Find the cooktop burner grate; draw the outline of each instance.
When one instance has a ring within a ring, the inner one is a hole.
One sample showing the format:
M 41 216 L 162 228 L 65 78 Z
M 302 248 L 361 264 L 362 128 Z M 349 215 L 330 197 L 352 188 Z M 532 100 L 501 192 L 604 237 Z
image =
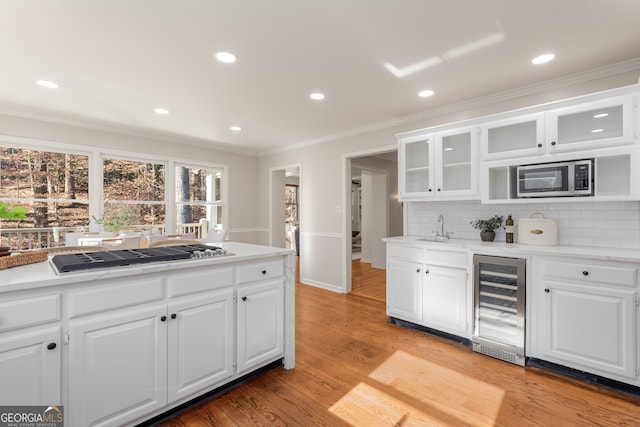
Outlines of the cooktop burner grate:
M 116 267 L 121 267 L 140 264 L 191 259 L 201 256 L 195 256 L 203 253 L 205 257 L 213 256 L 228 255 L 222 248 L 213 246 L 196 244 L 192 245 L 169 246 L 165 247 L 91 252 L 53 255 L 51 262 L 58 274 Z

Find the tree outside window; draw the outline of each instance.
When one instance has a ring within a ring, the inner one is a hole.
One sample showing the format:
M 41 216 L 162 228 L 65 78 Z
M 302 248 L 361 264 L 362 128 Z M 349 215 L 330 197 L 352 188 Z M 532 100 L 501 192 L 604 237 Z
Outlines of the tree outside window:
M 287 223 L 298 224 L 298 185 L 290 184 L 286 184 L 285 191 L 285 220 Z

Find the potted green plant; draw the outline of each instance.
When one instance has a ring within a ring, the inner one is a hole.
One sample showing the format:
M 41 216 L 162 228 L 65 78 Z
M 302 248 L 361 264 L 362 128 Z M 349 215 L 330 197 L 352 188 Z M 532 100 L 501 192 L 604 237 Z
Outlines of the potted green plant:
M 480 231 L 480 236 L 482 241 L 493 241 L 495 238 L 495 230 L 501 227 L 503 222 L 503 216 L 495 215 L 488 219 L 477 219 L 470 222 L 472 226 Z

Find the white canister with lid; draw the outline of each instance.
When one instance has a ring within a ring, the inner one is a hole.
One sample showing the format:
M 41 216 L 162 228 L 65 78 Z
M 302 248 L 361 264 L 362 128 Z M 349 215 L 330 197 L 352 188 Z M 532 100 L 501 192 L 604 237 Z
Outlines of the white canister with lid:
M 539 212 L 535 212 L 528 218 L 520 218 L 518 221 L 518 244 L 539 245 L 558 245 L 558 232 L 557 221 L 545 218 L 543 214 Z

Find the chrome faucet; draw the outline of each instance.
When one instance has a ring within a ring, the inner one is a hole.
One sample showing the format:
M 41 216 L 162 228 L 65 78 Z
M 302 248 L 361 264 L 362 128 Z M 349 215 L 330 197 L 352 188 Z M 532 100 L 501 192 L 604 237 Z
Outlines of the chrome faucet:
M 444 229 L 444 225 L 445 221 L 444 217 L 441 213 L 438 217 L 437 222 L 440 223 L 440 231 L 433 231 L 434 234 L 435 232 L 435 238 L 438 240 L 442 240 L 449 239 L 451 235 L 455 233 L 445 232 Z

